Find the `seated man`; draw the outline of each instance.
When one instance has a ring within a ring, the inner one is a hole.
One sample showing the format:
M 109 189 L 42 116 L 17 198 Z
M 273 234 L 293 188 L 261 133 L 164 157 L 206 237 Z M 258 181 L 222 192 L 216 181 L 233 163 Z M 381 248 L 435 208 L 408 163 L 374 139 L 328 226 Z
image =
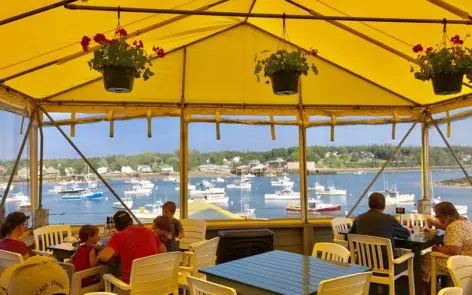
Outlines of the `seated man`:
M 100 261 L 107 263 L 113 256 L 119 256 L 121 264 L 121 280 L 129 284 L 133 260 L 161 253 L 166 252 L 165 247 L 151 230 L 142 226 L 133 226 L 133 221 L 130 215 L 125 211 L 117 211 L 113 217 L 115 226 L 118 232 L 113 235 L 106 248 L 103 249 L 99 254 Z
M 368 205 L 370 210 L 358 216 L 354 222 L 349 232 L 351 234 L 357 234 L 374 236 L 391 239 L 392 244 L 392 248 L 395 249 L 394 238 L 400 238 L 405 239 L 410 236 L 410 232 L 405 228 L 391 215 L 383 213 L 385 209 L 385 198 L 383 194 L 374 191 L 369 197 Z

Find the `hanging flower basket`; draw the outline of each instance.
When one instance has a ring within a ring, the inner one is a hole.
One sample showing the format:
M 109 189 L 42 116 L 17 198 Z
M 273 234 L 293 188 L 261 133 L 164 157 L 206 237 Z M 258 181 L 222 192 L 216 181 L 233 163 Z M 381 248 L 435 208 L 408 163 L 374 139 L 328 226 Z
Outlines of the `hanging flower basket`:
M 101 46 L 94 51 L 94 56 L 88 63 L 91 70 L 95 70 L 103 74 L 105 90 L 116 93 L 126 93 L 132 91 L 133 87 L 134 79 L 142 77 L 144 81 L 148 80 L 154 73 L 149 69 L 152 65 L 151 60 L 155 58 L 161 58 L 165 56 L 164 49 L 157 47 L 153 47 L 153 51 L 157 54 L 155 57 L 148 55 L 144 49 L 144 45 L 142 41 L 135 40 L 132 44 L 127 44 L 126 39 L 127 33 L 125 29 L 121 28 L 116 31 L 113 39 L 107 39 L 104 34 L 96 34 L 92 40 Z M 88 53 L 90 43 L 92 39 L 84 35 L 81 42 L 82 49 Z
M 431 77 L 432 82 L 435 94 L 438 95 L 448 95 L 460 93 L 462 89 L 463 73 L 438 73 Z
M 131 92 L 133 88 L 134 81 L 135 75 L 135 69 L 130 67 L 111 66 L 107 66 L 103 68 L 103 76 L 104 86 L 106 90 L 110 92 L 121 93 Z
M 470 80 L 472 77 L 472 49 L 463 46 L 464 42 L 458 34 L 450 39 L 451 47 L 439 47 L 435 49 L 431 47 L 424 50 L 422 45 L 418 44 L 413 47 L 413 51 L 418 54 L 417 59 L 419 66 L 417 71 L 412 67 L 410 71 L 414 73 L 415 78 L 424 81 L 432 80 L 434 91 L 436 95 L 448 95 L 460 93 L 462 89 L 462 84 L 464 73 Z M 467 34 L 466 38 L 470 37 Z
M 274 95 L 292 95 L 298 93 L 299 78 L 302 74 L 306 76 L 311 69 L 316 76 L 318 73 L 318 68 L 313 64 L 309 65 L 305 56 L 309 54 L 314 55 L 318 54 L 316 50 L 312 50 L 308 52 L 302 51 L 295 51 L 279 50 L 267 56 L 267 51 L 263 51 L 264 56 L 260 57 L 256 54 L 255 61 L 256 63 L 254 72 L 258 81 L 260 81 L 260 74 L 263 70 L 266 83 L 271 83 Z
M 273 93 L 277 95 L 292 95 L 297 93 L 298 91 L 299 82 L 300 74 L 297 72 L 283 70 L 276 72 L 270 77 Z

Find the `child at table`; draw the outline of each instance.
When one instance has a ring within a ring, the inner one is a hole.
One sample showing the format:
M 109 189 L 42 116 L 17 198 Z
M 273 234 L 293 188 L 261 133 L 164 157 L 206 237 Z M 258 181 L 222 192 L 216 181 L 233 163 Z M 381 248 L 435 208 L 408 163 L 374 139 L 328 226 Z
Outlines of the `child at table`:
M 173 232 L 172 225 L 172 224 L 166 216 L 159 216 L 154 219 L 153 224 L 153 230 L 156 235 L 161 242 L 165 245 L 168 252 L 173 251 L 177 251 L 180 249 L 174 249 L 172 241 L 173 239 L 172 230 Z
M 99 230 L 97 226 L 91 225 L 85 225 L 80 228 L 79 237 L 81 244 L 72 257 L 71 261 L 74 266 L 76 272 L 88 269 L 96 266 L 98 261 L 97 253 L 96 249 L 99 237 Z M 93 284 L 99 281 L 99 276 L 93 276 L 82 279 L 82 287 L 88 286 Z
M 176 210 L 176 205 L 173 201 L 169 201 L 163 204 L 163 215 L 167 217 L 171 223 L 172 225 L 172 246 L 173 250 L 167 250 L 170 251 L 178 251 L 180 248 L 180 244 L 179 240 L 184 237 L 184 229 L 180 221 L 175 218 L 174 217 Z

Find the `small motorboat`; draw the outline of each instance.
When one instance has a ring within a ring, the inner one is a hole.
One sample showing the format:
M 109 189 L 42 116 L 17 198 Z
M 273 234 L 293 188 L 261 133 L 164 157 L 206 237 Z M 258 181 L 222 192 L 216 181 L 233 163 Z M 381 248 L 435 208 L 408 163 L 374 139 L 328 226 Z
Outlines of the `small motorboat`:
M 348 193 L 347 192 L 346 190 L 338 189 L 333 185 L 326 187 L 325 190 L 321 191 L 317 191 L 316 194 L 318 196 L 324 196 L 322 195 L 329 196 L 344 196 Z
M 191 191 L 196 190 L 196 186 L 194 185 L 188 184 L 188 191 Z M 181 190 L 180 189 L 180 186 L 176 186 L 175 189 L 177 191 Z
M 216 183 L 225 183 L 225 179 L 221 178 L 222 177 L 217 177 L 216 179 Z
M 316 183 L 312 186 L 308 187 L 308 190 L 314 190 L 316 192 L 321 192 L 325 191 L 325 186 L 321 185 L 317 182 L 314 182 Z
M 180 182 L 180 179 L 175 177 L 170 176 L 166 178 L 163 178 L 163 181 L 166 182 L 171 182 L 176 183 Z
M 123 197 L 122 200 L 128 208 L 132 208 L 133 206 L 133 199 L 130 197 Z M 112 204 L 112 206 L 113 208 L 118 209 L 124 209 L 124 206 L 118 201 L 117 201 Z
M 249 178 L 240 177 L 242 178 L 240 180 L 236 180 L 231 184 L 229 184 L 225 187 L 228 189 L 245 189 L 249 190 L 252 188 L 251 179 Z
M 283 190 L 279 191 L 278 191 L 274 194 L 265 194 L 264 196 L 265 200 L 300 200 L 300 192 L 294 192 L 291 187 L 285 187 Z
M 26 195 L 20 192 L 21 193 L 16 193 L 8 197 L 7 196 L 6 202 L 30 202 L 30 200 L 29 196 Z
M 133 213 L 141 222 L 146 223 L 153 223 L 153 220 L 158 216 L 162 215 L 162 201 L 156 201 L 155 203 L 151 204 L 146 204 L 146 205 L 135 210 L 132 210 Z
M 64 194 L 76 194 L 82 192 L 86 190 L 86 188 L 81 187 L 76 184 L 72 184 L 70 189 L 66 187 L 64 190 L 57 191 L 59 192 L 57 193 Z
M 2 192 L 6 190 L 7 184 L 8 183 L 0 183 L 0 192 Z M 12 183 L 10 186 L 10 191 L 14 189 L 14 185 Z
M 310 199 L 309 201 L 308 199 L 308 213 L 316 214 L 321 213 L 336 213 L 341 211 L 341 205 L 335 204 L 326 204 L 322 203 L 318 200 L 314 199 Z M 289 213 L 300 213 L 301 209 L 300 205 L 296 204 L 289 204 L 286 208 L 286 212 Z
M 152 188 L 149 188 L 143 187 L 139 185 L 135 185 L 129 190 L 125 190 L 124 193 L 125 197 L 130 196 L 144 196 L 146 197 L 150 195 L 152 191 Z
M 288 187 L 292 187 L 294 186 L 294 182 L 289 178 L 286 176 L 279 178 L 275 180 L 271 181 L 271 185 L 274 186 Z

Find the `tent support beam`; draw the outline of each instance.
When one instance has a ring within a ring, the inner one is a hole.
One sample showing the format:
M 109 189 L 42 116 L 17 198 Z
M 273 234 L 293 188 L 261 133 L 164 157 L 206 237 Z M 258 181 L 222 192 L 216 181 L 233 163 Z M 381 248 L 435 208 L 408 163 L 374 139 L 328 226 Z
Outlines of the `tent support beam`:
M 42 197 L 43 177 L 44 157 L 44 136 L 43 132 L 42 123 L 40 120 L 38 120 L 39 124 L 39 132 L 40 136 L 39 151 L 40 152 L 39 157 L 39 182 L 38 209 L 42 209 L 42 205 L 43 205 L 42 201 Z M 39 114 L 38 117 L 39 119 Z
M 469 176 L 466 170 L 463 166 L 456 154 L 452 148 L 450 144 L 442 131 L 439 127 L 437 123 L 433 120 L 432 116 L 429 113 L 430 118 L 441 137 L 457 163 L 465 176 L 470 185 L 472 186 L 472 180 Z
M 122 200 L 112 187 L 101 175 L 79 149 L 72 141 L 62 129 L 59 125 L 54 125 L 61 134 L 66 140 L 80 156 L 103 183 L 121 204 L 125 210 L 129 212 L 130 215 L 137 221 L 139 225 L 143 225 L 141 222 L 134 214 L 130 209 Z M 42 106 L 38 104 L 38 106 L 40 109 L 53 124 L 55 124 L 55 120 L 52 118 L 48 112 L 46 112 Z
M 430 158 L 430 149 L 429 145 L 430 143 L 429 136 L 429 132 L 430 126 L 428 121 L 428 117 L 429 113 L 425 111 L 421 128 L 421 165 L 422 195 L 422 199 L 418 203 L 417 210 L 418 208 L 418 213 L 425 214 L 430 214 L 431 204 L 431 193 Z
M 410 128 L 399 143 L 398 144 L 392 151 L 390 156 L 389 157 L 384 163 L 380 169 L 363 192 L 355 204 L 351 209 L 346 217 L 350 217 L 354 211 L 360 203 L 370 189 L 387 166 L 394 158 L 397 152 L 401 147 L 412 131 L 415 127 L 417 123 L 415 122 Z
M 311 15 L 283 14 L 258 13 L 230 12 L 208 11 L 197 11 L 187 10 L 165 9 L 145 8 L 127 7 L 120 7 L 80 5 L 68 4 L 64 7 L 73 10 L 83 10 L 100 11 L 117 12 L 119 8 L 120 12 L 166 14 L 191 15 L 216 16 L 239 17 L 264 18 L 289 19 L 322 20 L 356 21 L 369 22 L 407 23 L 438 24 L 443 24 L 443 19 L 426 19 L 404 18 L 392 18 L 370 17 L 358 17 L 336 16 L 315 16 Z M 472 21 L 468 20 L 448 20 L 448 24 L 454 24 L 471 25 Z
M 31 16 L 51 10 L 77 1 L 79 0 L 63 0 L 58 2 L 35 9 L 30 11 L 7 18 L 2 20 L 0 20 L 0 26 L 26 18 Z
M 19 150 L 10 176 L 1 201 L 0 203 L 0 207 L 3 212 L 1 213 L 4 213 L 4 206 L 12 183 L 18 168 L 18 166 L 22 156 L 24 148 L 28 140 L 33 124 L 36 115 L 36 111 L 34 109 L 31 115 L 30 120 Z

